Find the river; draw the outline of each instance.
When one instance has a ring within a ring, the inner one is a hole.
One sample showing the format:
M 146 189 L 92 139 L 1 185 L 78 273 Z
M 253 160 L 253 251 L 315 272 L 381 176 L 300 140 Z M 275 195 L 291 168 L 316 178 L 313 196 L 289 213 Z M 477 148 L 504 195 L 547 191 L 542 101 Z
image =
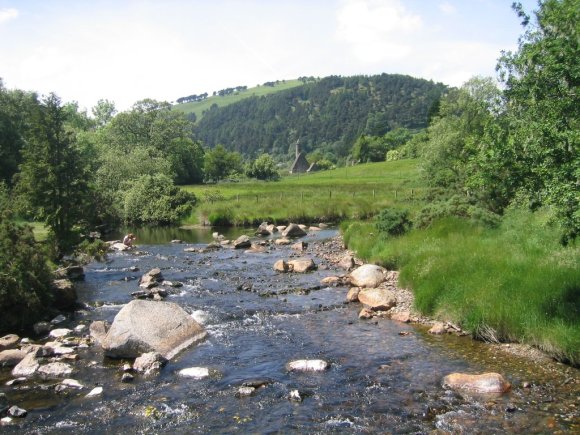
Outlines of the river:
M 79 298 L 88 308 L 77 311 L 65 325 L 72 327 L 98 320 L 111 320 L 138 287 L 138 278 L 153 267 L 160 267 L 165 279 L 185 283 L 166 299 L 181 305 L 203 323 L 209 334 L 204 342 L 179 354 L 154 377 L 135 376 L 133 383 L 121 383 L 123 361 L 104 358 L 98 345 L 79 350 L 72 377 L 86 386 L 83 390 L 54 391 L 58 381 L 30 380 L 20 385 L 6 386 L 11 377 L 9 368 L 0 370 L 0 389 L 12 403 L 29 411 L 27 416 L 0 427 L 6 433 L 428 433 L 436 429 L 456 433 L 570 433 L 579 431 L 580 384 L 577 370 L 554 362 L 538 364 L 467 337 L 431 336 L 423 326 L 398 323 L 387 319 L 358 320 L 359 304 L 344 304 L 347 288 L 319 286 L 321 278 L 341 273 L 335 266 L 313 256 L 320 269 L 309 274 L 278 274 L 271 269 L 275 261 L 293 255 L 289 246 L 271 246 L 268 253 L 250 254 L 228 248 L 206 253 L 183 252 L 185 247 L 201 246 L 212 238 L 207 229 L 137 232 L 140 253 L 112 253 L 104 263 L 94 262 L 85 267 L 86 280 L 78 285 Z M 501 373 L 513 386 L 509 393 L 499 396 L 464 395 L 441 387 L 443 377 L 452 372 L 482 373 L 490 371 Z M 285 365 L 293 359 L 322 359 L 329 362 L 331 368 L 321 373 L 287 372 Z M 208 367 L 213 375 L 201 381 L 178 376 L 179 370 L 189 367 Z M 266 385 L 247 397 L 237 395 L 240 385 L 251 380 L 266 380 Z M 311 247 L 336 234 L 335 230 L 324 230 L 305 237 Z M 96 385 L 104 388 L 101 396 L 86 397 L 87 392 Z M 302 401 L 289 400 L 291 390 L 299 390 Z M 177 237 L 186 243 L 168 243 Z

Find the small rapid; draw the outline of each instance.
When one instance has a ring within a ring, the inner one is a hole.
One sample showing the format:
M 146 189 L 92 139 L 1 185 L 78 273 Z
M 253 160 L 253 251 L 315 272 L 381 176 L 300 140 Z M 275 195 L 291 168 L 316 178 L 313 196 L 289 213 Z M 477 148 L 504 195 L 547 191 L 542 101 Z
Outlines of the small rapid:
M 436 429 L 452 433 L 571 432 L 579 430 L 579 371 L 550 361 L 540 364 L 501 351 L 501 346 L 492 346 L 459 336 L 431 336 L 423 326 L 399 323 L 385 318 L 359 320 L 360 304 L 344 304 L 347 288 L 320 285 L 321 278 L 345 273 L 315 253 L 337 232 L 329 229 L 303 238 L 311 244 L 304 255 L 312 257 L 319 267 L 315 272 L 303 274 L 278 274 L 271 268 L 276 260 L 296 255 L 288 246 L 269 245 L 267 253 L 248 253 L 227 248 L 209 252 L 184 252 L 184 248 L 205 246 L 180 232 L 185 243 L 168 243 L 173 238 L 157 236 L 155 243 L 139 240 L 138 252 L 112 253 L 104 263 L 94 262 L 85 267 L 85 280 L 77 286 L 79 299 L 88 307 L 75 313 L 67 324 L 71 326 L 102 320 L 111 321 L 137 288 L 139 276 L 153 268 L 160 268 L 166 280 L 183 282 L 182 287 L 172 289 L 166 300 L 179 304 L 208 330 L 207 340 L 178 354 L 156 377 L 135 376 L 133 383 L 121 382 L 123 360 L 106 359 L 98 345 L 79 349 L 72 376 L 86 386 L 83 390 L 55 391 L 56 380 L 29 380 L 17 385 L 6 385 L 12 378 L 9 368 L 0 370 L 0 391 L 29 414 L 0 428 L 5 433 L 357 433 L 428 433 Z M 502 373 L 513 386 L 508 394 L 491 396 L 462 394 L 442 388 L 442 378 L 452 372 L 482 373 L 490 371 Z M 331 366 L 324 372 L 288 372 L 287 362 L 298 359 L 323 359 Z M 191 367 L 208 367 L 210 376 L 200 379 L 182 377 L 178 372 Z M 240 387 L 248 383 L 259 386 L 248 395 L 240 395 Z M 101 396 L 85 397 L 95 385 L 104 388 Z

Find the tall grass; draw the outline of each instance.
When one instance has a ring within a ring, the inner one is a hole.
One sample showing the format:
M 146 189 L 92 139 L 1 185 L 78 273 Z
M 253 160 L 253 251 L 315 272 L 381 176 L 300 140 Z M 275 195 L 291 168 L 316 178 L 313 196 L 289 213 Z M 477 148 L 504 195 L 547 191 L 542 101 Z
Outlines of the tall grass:
M 223 183 L 215 185 L 187 186 L 183 188 L 195 193 L 200 202 L 193 215 L 188 218 L 187 223 L 208 222 L 213 225 L 252 225 L 266 220 L 273 222 L 304 222 L 337 221 L 347 219 L 365 219 L 372 216 L 385 207 L 405 204 L 406 208 L 414 209 L 421 206 L 424 189 L 419 180 L 417 163 L 414 159 L 404 161 L 374 163 L 307 174 L 287 176 L 276 182 L 246 181 L 235 183 Z
M 580 250 L 579 246 L 563 247 L 558 244 L 558 230 L 547 224 L 546 213 L 532 214 L 526 211 L 511 210 L 498 229 L 487 229 L 459 219 L 444 219 L 425 230 L 416 230 L 398 238 L 377 237 L 375 227 L 369 223 L 344 224 L 346 244 L 370 261 L 401 270 L 401 283 L 414 289 L 416 306 L 422 313 L 458 322 L 476 336 L 491 341 L 519 341 L 531 344 L 547 351 L 558 359 L 580 365 Z

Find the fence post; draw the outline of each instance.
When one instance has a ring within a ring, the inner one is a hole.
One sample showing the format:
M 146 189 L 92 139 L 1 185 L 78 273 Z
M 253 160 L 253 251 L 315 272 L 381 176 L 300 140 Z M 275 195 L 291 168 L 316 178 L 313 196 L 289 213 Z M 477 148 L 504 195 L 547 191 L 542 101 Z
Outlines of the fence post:
M 303 202 L 304 195 L 302 191 L 301 194 L 301 201 Z
M 329 190 L 329 198 L 332 198 L 332 192 L 333 191 Z
M 256 195 L 256 201 L 258 204 L 258 195 Z
M 236 201 L 239 202 L 239 194 L 237 194 L 236 197 Z
M 397 190 L 395 190 L 395 199 L 397 199 Z
M 372 194 L 373 194 L 373 198 L 375 198 L 375 189 L 373 189 Z

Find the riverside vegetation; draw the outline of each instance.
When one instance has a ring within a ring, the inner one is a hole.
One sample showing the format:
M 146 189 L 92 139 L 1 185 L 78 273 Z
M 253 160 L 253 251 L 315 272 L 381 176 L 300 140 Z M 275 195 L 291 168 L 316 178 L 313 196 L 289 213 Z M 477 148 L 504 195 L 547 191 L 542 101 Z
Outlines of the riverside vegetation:
M 580 11 L 575 0 L 543 0 L 532 19 L 518 4 L 514 5 L 525 29 L 517 51 L 504 53 L 497 66 L 503 89 L 491 79 L 474 78 L 458 89 L 399 75 L 307 80 L 301 85 L 260 97 L 246 98 L 225 107 L 213 107 L 198 121 L 164 102 L 145 99 L 119 114 L 111 102 L 101 99 L 90 116 L 75 103 L 64 103 L 54 94 L 42 97 L 33 92 L 6 89 L 0 80 L 0 182 L 1 256 L 0 319 L 17 303 L 29 323 L 39 316 L 47 292 L 47 268 L 67 259 L 86 240 L 93 231 L 120 224 L 174 224 L 178 222 L 244 225 L 261 221 L 342 221 L 347 243 L 364 257 L 401 270 L 403 280 L 417 292 L 417 308 L 435 315 L 446 315 L 470 328 L 476 336 L 492 340 L 520 340 L 544 348 L 560 359 L 579 364 L 579 289 L 577 237 L 580 233 L 578 182 L 580 165 L 579 138 L 580 125 L 578 25 Z M 201 182 L 242 179 L 241 174 L 273 179 L 272 167 L 285 168 L 292 158 L 297 140 L 309 155 L 336 169 L 305 176 L 284 177 L 281 181 L 224 183 L 199 187 Z M 47 237 L 39 248 L 28 231 L 13 222 L 30 221 L 43 224 Z M 20 294 L 20 298 L 7 297 L 12 288 Z M 231 128 L 219 127 L 227 120 Z M 10 327 L 0 322 L 0 331 Z

